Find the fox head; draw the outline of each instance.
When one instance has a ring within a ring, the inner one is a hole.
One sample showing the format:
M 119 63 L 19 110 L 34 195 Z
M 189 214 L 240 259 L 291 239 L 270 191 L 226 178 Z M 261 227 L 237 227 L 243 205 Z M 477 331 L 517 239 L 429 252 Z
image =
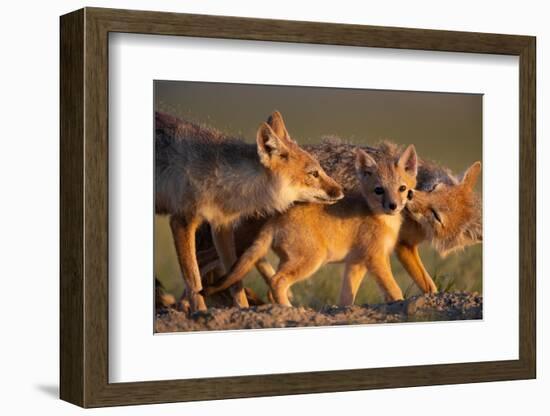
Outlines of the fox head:
M 257 134 L 257 149 L 260 161 L 267 170 L 281 181 L 283 196 L 291 202 L 313 202 L 327 204 L 333 204 L 344 196 L 341 186 L 327 175 L 316 159 L 298 145 L 290 136 L 287 130 L 281 114 L 276 110 L 269 118 L 267 122 L 260 125 Z
M 377 160 L 361 149 L 357 147 L 356 152 L 355 168 L 361 191 L 371 211 L 376 214 L 394 215 L 400 213 L 408 201 L 409 191 L 415 188 L 416 184 L 417 166 L 417 156 L 414 146 L 411 145 L 396 159 L 389 157 L 383 157 Z
M 427 236 L 442 255 L 465 246 L 477 243 L 482 240 L 481 211 L 481 203 L 479 197 L 474 189 L 481 170 L 481 162 L 475 162 L 464 173 L 461 180 L 455 185 L 439 183 L 430 192 L 416 191 L 412 199 L 407 206 L 407 212 L 421 227 Z

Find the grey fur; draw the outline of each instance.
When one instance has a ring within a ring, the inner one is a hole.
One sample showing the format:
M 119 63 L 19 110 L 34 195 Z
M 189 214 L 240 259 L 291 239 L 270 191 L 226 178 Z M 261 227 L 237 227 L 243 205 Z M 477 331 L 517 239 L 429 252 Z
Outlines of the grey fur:
M 283 184 L 278 184 L 278 178 L 268 172 L 259 162 L 256 144 L 249 144 L 237 138 L 229 137 L 212 128 L 181 120 L 163 113 L 156 113 L 155 172 L 156 200 L 156 212 L 160 214 L 181 214 L 185 216 L 188 212 L 197 212 L 199 206 L 223 206 L 226 214 L 225 218 L 218 218 L 214 211 L 211 218 L 203 218 L 215 226 L 229 219 L 236 219 L 243 216 L 262 215 L 286 209 L 289 204 L 281 200 L 279 191 Z M 235 189 L 239 190 L 237 195 Z
M 308 145 L 303 148 L 317 158 L 325 171 L 341 185 L 347 195 L 352 195 L 360 192 L 359 185 L 354 166 L 356 145 L 348 143 L 336 136 L 325 136 L 320 145 Z M 475 243 L 482 241 L 482 200 L 477 194 L 474 199 L 474 206 L 472 219 L 464 226 L 462 232 L 453 237 L 444 240 L 432 239 L 433 246 L 443 255 Z M 419 159 L 418 164 L 417 183 L 416 190 L 430 192 L 439 184 L 454 186 L 460 183 L 463 175 L 458 176 L 452 173 L 449 169 L 431 161 Z M 402 152 L 402 148 L 394 143 L 386 141 L 379 143 L 376 147 L 366 146 L 359 146 L 377 161 L 388 156 L 395 158 Z
M 356 175 L 354 165 L 355 157 L 355 148 L 360 147 L 373 157 L 376 161 L 387 158 L 387 156 L 397 158 L 403 151 L 402 147 L 387 141 L 380 142 L 376 147 L 368 146 L 359 146 L 349 143 L 336 136 L 324 136 L 320 145 L 307 145 L 302 147 L 318 159 L 326 172 L 340 183 L 348 193 L 358 191 L 358 180 Z M 448 185 L 455 185 L 459 183 L 458 178 L 447 168 L 440 166 L 434 162 L 418 159 L 417 185 L 415 189 L 419 190 L 429 192 L 439 183 L 444 183 Z

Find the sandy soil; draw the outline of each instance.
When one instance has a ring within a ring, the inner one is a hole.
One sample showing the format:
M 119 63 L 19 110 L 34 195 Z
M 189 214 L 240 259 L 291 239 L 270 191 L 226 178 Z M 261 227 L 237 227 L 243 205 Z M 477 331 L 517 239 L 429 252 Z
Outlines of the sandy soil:
M 201 331 L 206 330 L 272 328 L 334 325 L 440 321 L 482 319 L 482 296 L 476 293 L 455 292 L 416 296 L 402 301 L 384 304 L 368 305 L 356 305 L 348 307 L 327 306 L 318 311 L 302 307 L 286 307 L 270 304 L 252 307 L 247 309 L 231 308 L 211 308 L 206 311 L 191 314 L 175 308 L 161 308 L 156 312 L 155 332 Z

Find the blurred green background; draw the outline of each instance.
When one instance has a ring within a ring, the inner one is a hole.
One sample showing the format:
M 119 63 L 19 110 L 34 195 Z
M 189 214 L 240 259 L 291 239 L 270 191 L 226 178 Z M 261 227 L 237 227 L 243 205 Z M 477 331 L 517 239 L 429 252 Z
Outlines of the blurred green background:
M 347 141 L 358 144 L 375 144 L 383 138 L 406 145 L 413 143 L 422 158 L 436 161 L 460 174 L 475 161 L 482 160 L 482 94 L 467 94 L 282 86 L 172 81 L 154 81 L 155 109 L 198 123 L 210 125 L 226 133 L 253 142 L 259 122 L 264 121 L 275 108 L 282 113 L 291 136 L 300 143 L 318 143 L 323 135 L 336 135 Z M 482 291 L 482 245 L 477 245 L 443 258 L 425 244 L 421 250 L 422 260 L 441 290 Z M 293 304 L 316 308 L 337 302 L 343 269 L 341 264 L 323 266 L 312 278 L 293 286 Z M 167 218 L 155 216 L 155 273 L 166 289 L 179 297 L 184 287 L 174 249 Z M 363 281 L 356 300 L 357 304 L 382 302 L 383 298 L 374 281 L 368 275 Z M 420 293 L 400 264 L 392 257 L 392 265 L 395 276 L 406 296 Z M 255 269 L 245 280 L 245 284 L 264 297 L 267 288 Z M 278 258 L 272 254 L 269 258 L 275 266 Z

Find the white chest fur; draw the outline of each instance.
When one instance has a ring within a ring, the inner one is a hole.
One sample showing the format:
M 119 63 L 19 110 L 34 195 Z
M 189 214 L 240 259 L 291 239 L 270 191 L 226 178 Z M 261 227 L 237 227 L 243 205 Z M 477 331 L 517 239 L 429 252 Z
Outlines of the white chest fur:
M 378 218 L 386 229 L 387 232 L 383 234 L 384 236 L 383 247 L 387 253 L 391 253 L 393 250 L 397 241 L 398 236 L 399 232 L 402 222 L 402 215 L 383 215 Z

